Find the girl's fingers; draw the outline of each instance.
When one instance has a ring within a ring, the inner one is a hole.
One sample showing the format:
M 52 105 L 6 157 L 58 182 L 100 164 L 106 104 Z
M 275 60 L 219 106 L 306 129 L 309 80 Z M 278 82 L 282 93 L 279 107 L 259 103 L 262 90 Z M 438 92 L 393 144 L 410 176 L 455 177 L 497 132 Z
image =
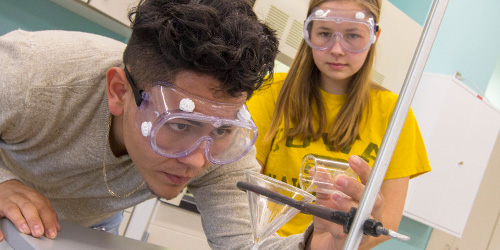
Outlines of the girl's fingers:
M 358 175 L 361 181 L 361 183 L 366 184 L 367 181 L 369 177 L 371 171 L 371 167 L 363 159 L 358 156 L 354 155 L 351 155 L 348 160 L 348 162 L 350 166 Z

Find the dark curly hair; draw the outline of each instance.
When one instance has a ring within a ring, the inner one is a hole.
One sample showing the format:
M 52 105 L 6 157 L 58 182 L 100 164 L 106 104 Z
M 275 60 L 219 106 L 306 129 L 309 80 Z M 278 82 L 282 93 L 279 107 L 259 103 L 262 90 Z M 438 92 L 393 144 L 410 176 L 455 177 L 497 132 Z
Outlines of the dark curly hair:
M 237 97 L 246 92 L 248 98 L 267 78 L 272 77 L 275 56 L 278 52 L 278 42 L 274 31 L 258 20 L 249 2 L 244 0 L 142 0 L 128 15 L 132 23 L 132 34 L 124 54 L 123 59 L 134 78 L 141 87 L 147 87 L 145 84 L 157 81 L 173 81 L 178 73 L 182 71 L 191 71 L 214 77 L 220 81 L 221 85 L 218 91 Z

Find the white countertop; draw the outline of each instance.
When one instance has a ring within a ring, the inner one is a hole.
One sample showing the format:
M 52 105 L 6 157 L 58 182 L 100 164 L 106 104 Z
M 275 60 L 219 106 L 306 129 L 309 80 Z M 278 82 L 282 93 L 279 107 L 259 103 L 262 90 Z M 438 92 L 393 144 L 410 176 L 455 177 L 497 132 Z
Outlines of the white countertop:
M 92 229 L 73 224 L 65 221 L 60 221 L 61 229 L 56 239 L 52 240 L 44 237 L 37 238 L 20 233 L 8 219 L 0 219 L 0 227 L 5 237 L 4 242 L 0 242 L 0 250 L 52 250 L 63 249 L 82 250 L 105 249 L 117 249 L 166 250 L 167 248 L 152 244 Z

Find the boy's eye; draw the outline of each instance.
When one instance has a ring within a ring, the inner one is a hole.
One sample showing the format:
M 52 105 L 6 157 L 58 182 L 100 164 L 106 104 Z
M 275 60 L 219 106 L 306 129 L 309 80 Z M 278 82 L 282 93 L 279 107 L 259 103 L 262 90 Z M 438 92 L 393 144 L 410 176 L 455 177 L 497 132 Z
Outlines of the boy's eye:
M 232 130 L 229 128 L 219 128 L 215 130 L 213 131 L 215 132 L 213 132 L 215 136 L 220 138 L 221 137 L 226 136 L 232 133 Z
M 187 124 L 177 123 L 169 123 L 168 126 L 172 129 L 176 131 L 183 131 L 187 130 L 188 126 Z

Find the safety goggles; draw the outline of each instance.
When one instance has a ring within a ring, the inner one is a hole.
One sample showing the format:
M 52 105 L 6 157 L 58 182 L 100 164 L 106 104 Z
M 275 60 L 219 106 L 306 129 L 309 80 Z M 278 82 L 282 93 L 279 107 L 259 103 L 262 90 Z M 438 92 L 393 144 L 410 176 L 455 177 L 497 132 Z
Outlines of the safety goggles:
M 170 158 L 177 158 L 187 156 L 200 147 L 204 148 L 206 159 L 215 164 L 226 164 L 236 161 L 246 154 L 252 147 L 257 137 L 257 129 L 244 103 L 236 104 L 219 103 L 190 94 L 169 83 L 156 81 L 148 92 L 138 90 L 132 80 L 129 73 L 125 70 L 133 89 L 135 98 L 139 108 L 136 114 L 136 124 L 143 137 L 149 140 L 153 150 L 160 155 Z
M 346 51 L 354 53 L 359 53 L 364 51 L 370 47 L 376 40 L 376 34 L 378 27 L 373 17 L 368 11 L 348 10 L 340 10 L 315 8 L 305 22 L 303 32 L 303 36 L 306 42 L 312 49 L 319 50 L 324 50 L 331 49 L 334 44 L 338 41 Z

